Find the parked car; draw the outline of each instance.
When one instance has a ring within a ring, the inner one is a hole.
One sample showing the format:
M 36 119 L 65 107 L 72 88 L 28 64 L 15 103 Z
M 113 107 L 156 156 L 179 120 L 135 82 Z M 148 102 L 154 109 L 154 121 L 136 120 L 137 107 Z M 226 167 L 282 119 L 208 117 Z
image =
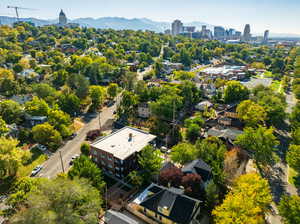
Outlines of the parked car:
M 6 195 L 1 195 L 0 198 L 0 202 L 4 202 L 3 201 L 8 198 Z
M 39 149 L 43 152 L 45 152 L 47 149 L 47 147 L 41 144 L 38 144 L 37 147 Z
M 94 130 L 92 130 L 87 133 L 86 140 L 91 141 L 93 141 L 101 135 L 101 131 L 98 129 Z
M 73 133 L 70 137 L 70 139 L 74 139 L 77 135 L 77 133 Z
M 77 154 L 76 154 L 74 155 L 73 155 L 69 163 L 71 166 L 73 164 L 74 160 L 78 158 L 79 157 L 81 156 Z
M 42 165 L 38 165 L 40 166 L 35 167 L 31 173 L 31 176 L 35 176 L 42 170 L 43 166 Z

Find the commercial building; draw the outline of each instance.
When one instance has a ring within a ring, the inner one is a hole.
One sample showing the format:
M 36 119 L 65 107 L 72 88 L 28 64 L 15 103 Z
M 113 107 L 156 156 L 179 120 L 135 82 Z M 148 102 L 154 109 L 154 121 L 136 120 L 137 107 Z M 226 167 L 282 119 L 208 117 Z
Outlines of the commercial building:
M 119 178 L 123 178 L 127 176 L 130 172 L 138 168 L 137 155 L 149 144 L 154 144 L 156 136 L 135 128 L 129 127 L 125 127 L 105 137 L 98 140 L 91 144 L 91 153 L 93 161 L 99 165 L 107 174 L 113 175 Z
M 66 15 L 62 9 L 59 15 L 59 25 L 64 26 L 67 24 L 67 19 Z
M 171 32 L 172 30 L 172 35 L 174 36 L 178 35 L 183 32 L 183 23 L 179 20 L 175 20 L 172 24 L 172 28 Z
M 269 37 L 269 30 L 267 30 L 264 32 L 264 36 L 263 41 L 264 43 L 268 43 Z
M 218 78 L 221 78 L 225 80 L 241 80 L 245 78 L 247 69 L 245 66 L 236 66 L 224 65 L 226 66 L 218 67 L 210 67 L 205 69 L 200 72 L 200 76 L 202 76 L 208 79 L 210 79 L 214 80 Z
M 244 41 L 249 42 L 251 39 L 251 35 L 250 24 L 246 24 L 244 29 L 243 38 Z
M 214 38 L 217 40 L 223 40 L 225 39 L 227 35 L 226 36 L 226 31 L 223 27 L 219 26 L 215 26 L 217 27 L 214 27 Z

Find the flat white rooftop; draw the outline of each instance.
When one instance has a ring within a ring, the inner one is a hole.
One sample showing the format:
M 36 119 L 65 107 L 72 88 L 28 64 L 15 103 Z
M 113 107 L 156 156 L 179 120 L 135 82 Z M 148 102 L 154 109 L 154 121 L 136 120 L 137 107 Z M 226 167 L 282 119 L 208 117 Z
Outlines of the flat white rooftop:
M 139 152 L 153 140 L 157 137 L 156 136 L 135 128 L 129 127 L 125 127 L 95 142 L 91 144 L 92 147 L 113 154 L 115 158 L 122 160 L 126 159 L 128 157 L 134 153 Z

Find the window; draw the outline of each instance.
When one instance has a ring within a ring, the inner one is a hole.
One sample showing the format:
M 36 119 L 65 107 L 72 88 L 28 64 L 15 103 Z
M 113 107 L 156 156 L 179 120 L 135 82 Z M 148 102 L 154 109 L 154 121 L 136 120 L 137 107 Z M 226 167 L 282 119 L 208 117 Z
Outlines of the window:
M 113 168 L 111 164 L 108 164 L 109 169 L 110 168 Z
M 94 161 L 97 162 L 98 162 L 98 161 L 97 157 L 94 157 Z
M 107 157 L 108 160 L 111 161 L 112 161 L 112 158 L 111 157 Z
M 107 164 L 103 161 L 101 161 L 101 164 L 104 166 Z
M 101 157 L 104 158 L 106 157 L 105 154 L 101 154 Z
M 97 151 L 95 150 L 93 150 L 93 155 L 97 156 Z

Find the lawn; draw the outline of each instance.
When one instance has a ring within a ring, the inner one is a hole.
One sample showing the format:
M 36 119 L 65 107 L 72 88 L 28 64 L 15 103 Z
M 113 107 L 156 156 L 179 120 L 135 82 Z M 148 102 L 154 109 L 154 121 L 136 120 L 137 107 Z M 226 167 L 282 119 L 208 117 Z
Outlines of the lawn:
M 33 148 L 31 151 L 32 155 L 30 160 L 23 166 L 19 168 L 17 176 L 20 177 L 22 177 L 29 176 L 34 168 L 39 165 L 40 165 L 46 161 L 47 160 L 47 156 L 38 149 L 37 148 Z
M 299 187 L 299 180 L 300 178 L 297 172 L 298 171 L 296 171 L 290 167 L 289 166 L 288 181 L 288 182 L 296 187 Z

